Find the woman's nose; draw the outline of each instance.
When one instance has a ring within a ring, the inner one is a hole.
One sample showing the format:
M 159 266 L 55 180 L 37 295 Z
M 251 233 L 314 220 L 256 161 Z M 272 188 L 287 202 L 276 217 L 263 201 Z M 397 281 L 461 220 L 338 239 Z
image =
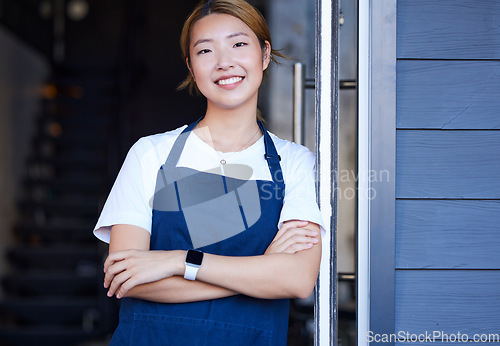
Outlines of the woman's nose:
M 235 66 L 231 55 L 230 52 L 223 51 L 218 53 L 217 59 L 217 70 L 227 70 Z

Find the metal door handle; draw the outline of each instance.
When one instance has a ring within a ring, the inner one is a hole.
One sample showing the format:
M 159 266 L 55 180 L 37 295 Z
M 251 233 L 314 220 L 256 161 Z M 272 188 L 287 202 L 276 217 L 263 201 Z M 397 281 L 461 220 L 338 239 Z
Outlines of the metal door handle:
M 305 89 L 315 89 L 315 79 L 305 79 L 305 65 L 301 63 L 294 63 L 294 96 L 293 119 L 293 142 L 303 145 L 305 144 L 305 120 L 304 116 L 305 112 Z
M 304 102 L 305 90 L 305 79 L 304 72 L 305 68 L 302 63 L 294 63 L 294 94 L 293 117 L 293 142 L 303 145 L 304 143 L 304 118 L 305 106 Z

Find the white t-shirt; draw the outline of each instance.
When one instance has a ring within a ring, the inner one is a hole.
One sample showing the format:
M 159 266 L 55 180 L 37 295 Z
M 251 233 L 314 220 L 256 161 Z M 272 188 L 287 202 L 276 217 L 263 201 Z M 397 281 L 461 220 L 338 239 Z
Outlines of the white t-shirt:
M 157 172 L 164 163 L 177 137 L 184 129 L 186 125 L 175 130 L 141 138 L 130 149 L 105 204 L 94 230 L 95 236 L 105 242 L 109 243 L 111 226 L 117 224 L 127 224 L 140 227 L 151 233 L 152 221 L 152 207 L 150 202 L 155 192 Z M 283 222 L 290 220 L 303 220 L 320 224 L 322 236 L 325 230 L 319 209 L 316 202 L 315 185 L 315 158 L 313 153 L 305 147 L 289 141 L 283 140 L 270 133 L 272 139 L 280 157 L 285 187 L 283 206 L 276 230 L 280 228 Z M 198 137 L 195 133 L 191 132 L 188 137 L 181 155 L 177 164 L 178 167 L 186 167 L 202 171 L 219 171 L 223 167 L 219 163 L 223 157 L 229 164 L 240 164 L 250 166 L 252 170 L 252 175 L 250 179 L 272 181 L 271 174 L 267 162 L 264 157 L 265 149 L 263 136 L 251 146 L 241 151 L 232 153 L 219 153 Z

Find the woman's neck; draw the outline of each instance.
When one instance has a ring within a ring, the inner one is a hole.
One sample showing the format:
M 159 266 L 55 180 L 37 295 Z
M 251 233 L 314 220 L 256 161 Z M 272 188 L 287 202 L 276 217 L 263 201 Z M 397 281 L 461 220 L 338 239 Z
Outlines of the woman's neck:
M 254 144 L 261 136 L 260 130 L 256 120 L 256 115 L 257 111 L 256 107 L 248 109 L 242 109 L 234 110 L 222 109 L 208 106 L 205 117 L 199 122 L 194 131 L 204 141 L 219 151 L 225 152 L 240 151 Z

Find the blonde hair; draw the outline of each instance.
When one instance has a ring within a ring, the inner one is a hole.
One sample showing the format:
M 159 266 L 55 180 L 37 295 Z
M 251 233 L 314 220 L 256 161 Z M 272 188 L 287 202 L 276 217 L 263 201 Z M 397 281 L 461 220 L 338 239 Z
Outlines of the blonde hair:
M 270 58 L 272 62 L 278 63 L 276 57 L 286 58 L 286 56 L 276 50 L 272 49 L 272 44 L 269 29 L 265 20 L 261 13 L 254 7 L 243 0 L 210 0 L 206 1 L 201 1 L 194 9 L 185 22 L 182 31 L 180 40 L 182 59 L 185 60 L 190 68 L 190 37 L 192 28 L 195 23 L 202 18 L 215 13 L 222 14 L 227 14 L 239 19 L 249 27 L 256 35 L 263 50 L 266 48 L 266 40 L 271 46 Z M 178 86 L 178 90 L 187 88 L 192 94 L 193 90 L 199 93 L 197 86 L 191 73 L 188 73 L 186 79 Z

